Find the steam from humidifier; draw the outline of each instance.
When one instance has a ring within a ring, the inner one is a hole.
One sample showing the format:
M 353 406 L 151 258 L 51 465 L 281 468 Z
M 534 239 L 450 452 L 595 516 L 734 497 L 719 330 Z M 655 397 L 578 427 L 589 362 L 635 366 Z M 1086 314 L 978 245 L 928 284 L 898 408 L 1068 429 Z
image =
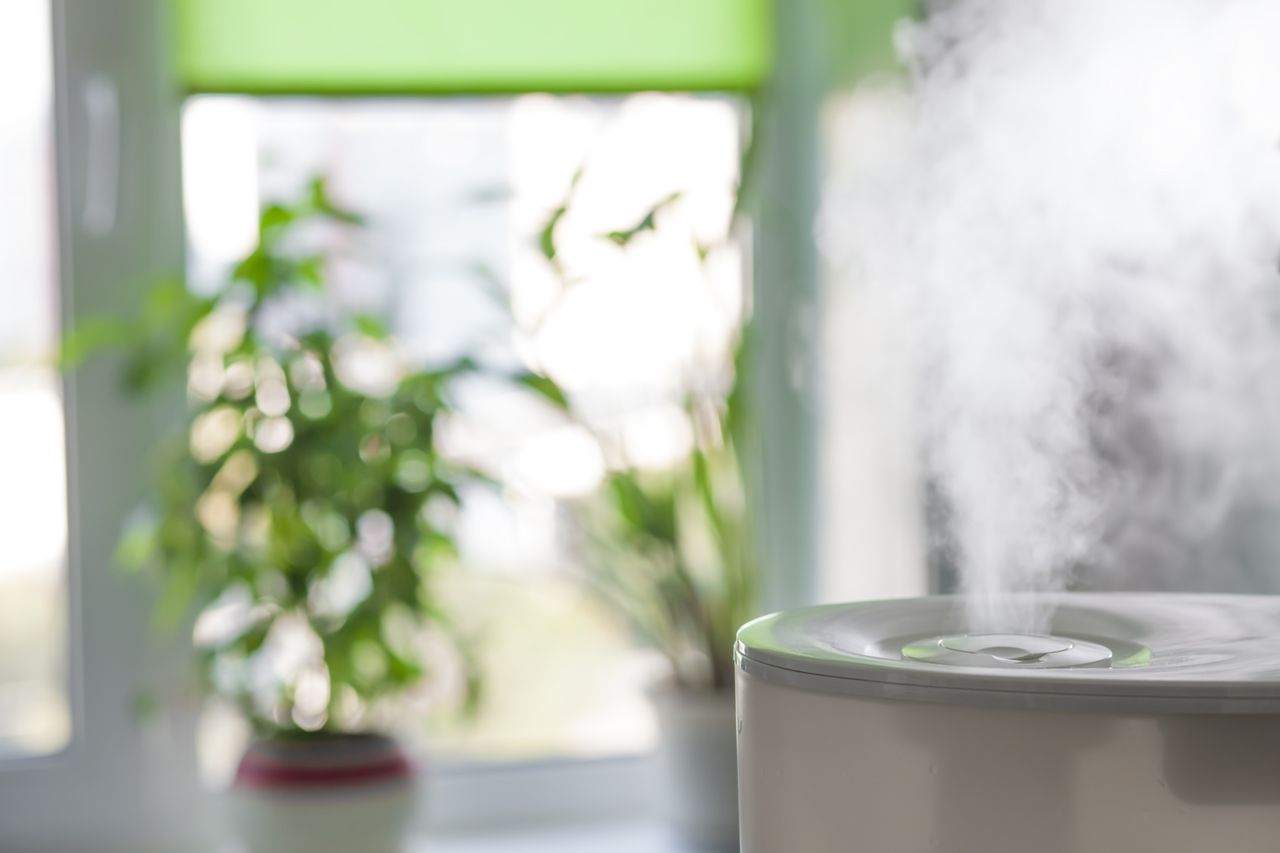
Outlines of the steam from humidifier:
M 974 631 L 1046 632 L 1049 614 L 1022 593 L 1062 589 L 1081 576 L 1100 586 L 1209 588 L 1233 573 L 1250 571 L 1229 544 L 1240 517 L 1280 507 L 1280 57 L 1280 4 L 1261 0 L 958 0 L 899 32 L 899 47 L 915 83 L 911 127 L 893 173 L 833 198 L 832 214 L 857 262 L 857 281 L 891 310 L 920 387 L 920 439 L 945 524 L 946 545 L 973 600 L 968 622 Z

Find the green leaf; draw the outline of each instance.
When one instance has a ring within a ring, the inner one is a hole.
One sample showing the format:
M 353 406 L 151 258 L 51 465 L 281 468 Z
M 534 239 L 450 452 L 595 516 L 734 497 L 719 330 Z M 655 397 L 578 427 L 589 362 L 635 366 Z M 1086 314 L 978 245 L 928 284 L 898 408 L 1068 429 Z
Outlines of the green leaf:
M 357 330 L 366 337 L 378 340 L 384 340 L 390 337 L 390 331 L 386 324 L 379 318 L 371 314 L 363 313 L 354 317 L 354 322 Z
M 235 643 L 239 650 L 247 656 L 256 653 L 264 644 L 274 620 L 264 619 L 255 624 L 237 639 Z
M 180 375 L 177 371 L 184 365 L 179 361 L 175 362 L 167 350 L 145 344 L 133 350 L 126 361 L 123 376 L 123 386 L 126 391 L 135 394 L 150 391 L 160 386 L 166 376 L 176 377 Z
M 621 247 L 626 247 L 639 235 L 645 232 L 656 231 L 656 218 L 661 211 L 681 198 L 682 193 L 678 191 L 670 194 L 662 199 L 652 207 L 636 225 L 628 229 L 611 231 L 606 233 L 602 236 Z
M 759 181 L 762 162 L 759 152 L 760 142 L 763 137 L 764 118 L 768 111 L 762 94 L 754 93 L 750 98 L 749 110 L 750 126 L 746 141 L 740 153 L 738 174 L 739 179 L 735 194 L 733 210 L 730 219 L 730 225 L 736 222 L 750 209 L 754 209 L 758 202 L 756 190 Z
M 197 585 L 197 575 L 195 571 L 169 571 L 166 575 L 161 594 L 154 607 L 153 616 L 154 624 L 163 630 L 174 630 L 189 612 L 194 602 Z
M 120 347 L 135 338 L 135 324 L 112 318 L 93 318 L 79 323 L 65 332 L 59 347 L 57 362 L 60 369 L 69 372 L 75 370 L 90 358 L 106 350 Z
M 264 238 L 272 231 L 293 222 L 297 219 L 296 211 L 277 203 L 265 205 L 259 216 L 259 234 Z
M 545 259 L 553 264 L 557 262 L 558 256 L 558 249 L 555 236 L 555 229 L 566 214 L 568 209 L 567 204 L 560 204 L 552 213 L 541 230 L 539 236 L 539 246 Z
M 317 290 L 322 290 L 324 286 L 324 269 L 325 259 L 321 256 L 309 256 L 298 261 L 294 267 L 296 276 L 300 283 L 307 285 Z
M 151 514 L 139 512 L 130 518 L 118 543 L 115 552 L 116 562 L 123 568 L 136 571 L 149 564 L 153 559 L 159 547 L 159 527 Z
M 252 252 L 238 263 L 233 269 L 231 275 L 232 281 L 242 281 L 253 285 L 256 292 L 260 295 L 265 292 L 268 286 L 271 267 L 267 254 L 260 248 Z
M 351 225 L 362 225 L 366 222 L 363 217 L 334 203 L 328 192 L 327 182 L 323 176 L 318 176 L 312 180 L 309 186 L 309 203 L 313 210 L 331 219 Z
M 624 471 L 613 475 L 608 481 L 617 508 L 623 517 L 631 525 L 632 533 L 646 536 L 665 544 L 674 545 L 676 541 L 676 526 L 674 497 L 670 492 L 641 488 L 635 471 Z
M 723 528 L 709 464 L 706 452 L 700 448 L 695 448 L 692 458 L 695 485 L 704 510 L 712 524 L 715 532 L 719 535 Z
M 562 410 L 570 410 L 570 404 L 566 394 L 560 386 L 552 379 L 545 375 L 529 372 L 516 375 L 514 379 L 517 383 L 525 387 Z
M 725 403 L 724 429 L 737 452 L 741 455 L 751 444 L 751 433 L 754 427 L 751 421 L 753 400 L 751 393 L 751 379 L 750 370 L 754 357 L 754 335 L 749 321 L 742 329 L 736 342 L 733 354 L 733 381 Z

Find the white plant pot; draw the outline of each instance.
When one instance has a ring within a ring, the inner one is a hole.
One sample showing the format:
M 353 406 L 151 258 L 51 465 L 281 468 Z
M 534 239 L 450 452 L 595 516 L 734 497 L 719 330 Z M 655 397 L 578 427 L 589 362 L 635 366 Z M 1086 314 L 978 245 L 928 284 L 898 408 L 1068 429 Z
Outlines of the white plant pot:
M 239 842 L 252 853 L 402 853 L 414 809 L 417 789 L 415 775 L 399 746 L 392 739 L 371 735 L 354 735 L 312 740 L 256 742 L 250 746 L 241 762 L 234 785 L 227 796 L 231 823 Z
M 651 691 L 659 726 L 659 744 L 657 752 L 658 805 L 662 818 L 686 841 L 706 850 L 736 850 L 738 841 L 738 811 L 734 697 L 732 691 L 688 690 L 665 684 Z

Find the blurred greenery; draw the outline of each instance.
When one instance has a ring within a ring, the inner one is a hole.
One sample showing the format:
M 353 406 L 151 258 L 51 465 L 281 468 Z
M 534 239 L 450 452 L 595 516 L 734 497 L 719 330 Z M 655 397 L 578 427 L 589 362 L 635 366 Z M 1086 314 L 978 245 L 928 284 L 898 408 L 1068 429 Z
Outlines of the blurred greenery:
M 71 367 L 104 347 L 124 348 L 126 386 L 134 392 L 156 390 L 166 378 L 186 377 L 190 406 L 181 438 L 155 451 L 155 479 L 148 504 L 135 513 L 119 544 L 120 561 L 162 579 L 156 619 L 173 627 L 193 612 L 202 672 L 210 689 L 235 701 L 262 734 L 353 729 L 372 725 L 379 704 L 426 679 L 442 644 L 450 650 L 450 671 L 463 670 L 465 704 L 475 703 L 479 687 L 467 646 L 433 592 L 433 578 L 455 560 L 455 546 L 448 524 L 464 483 L 484 480 L 482 473 L 442 457 L 433 444 L 439 420 L 450 413 L 449 384 L 481 369 L 466 357 L 428 371 L 404 363 L 381 317 L 343 308 L 326 290 L 326 271 L 334 253 L 360 231 L 362 218 L 336 204 L 318 178 L 300 199 L 266 206 L 261 212 L 257 246 L 211 294 L 199 295 L 177 280 L 156 285 L 141 316 L 127 320 L 96 320 L 71 331 L 63 347 L 63 365 Z M 538 375 L 511 378 L 557 405 L 566 404 L 559 389 Z M 310 318 L 281 328 L 280 315 Z M 312 649 L 301 662 L 287 663 L 302 648 Z
M 610 470 L 601 489 L 577 505 L 590 587 L 631 625 L 643 640 L 666 657 L 675 683 L 682 688 L 728 690 L 733 686 L 732 650 L 737 628 L 756 614 L 757 558 L 742 457 L 750 443 L 746 376 L 749 324 L 745 311 L 732 351 L 721 368 L 730 378 L 704 377 L 690 382 L 682 407 L 694 434 L 691 451 L 674 466 L 653 470 L 625 463 Z M 625 251 L 639 235 L 659 230 L 663 212 L 683 197 L 677 191 L 660 199 L 632 226 L 599 235 Z M 563 203 L 556 207 L 540 233 L 544 257 L 557 269 L 556 225 L 570 209 L 580 168 Z M 750 176 L 751 146 L 743 154 L 739 195 Z M 698 258 L 705 264 L 712 247 L 698 246 Z M 588 417 L 579 420 L 590 428 Z M 573 286 L 562 278 L 562 287 Z
M 476 653 L 446 588 L 457 557 L 451 525 L 468 483 L 491 482 L 483 472 L 439 453 L 434 442 L 440 420 L 455 414 L 449 388 L 460 379 L 492 371 L 465 357 L 425 370 L 405 363 L 384 317 L 344 306 L 328 286 L 330 265 L 363 232 L 362 218 L 333 201 L 323 180 L 315 180 L 298 199 L 266 205 L 260 215 L 257 246 L 210 292 L 196 292 L 181 280 L 157 283 L 139 317 L 85 322 L 65 336 L 62 361 L 68 369 L 107 347 L 124 352 L 124 385 L 134 393 L 159 392 L 169 380 L 185 380 L 189 405 L 181 437 L 156 451 L 151 499 L 134 514 L 118 545 L 120 562 L 161 579 L 156 621 L 172 628 L 196 613 L 195 638 L 206 687 L 235 702 L 262 735 L 366 728 L 390 717 L 377 711 L 433 677 L 462 678 L 460 704 L 474 709 L 481 695 Z M 601 489 L 574 505 L 589 589 L 667 659 L 680 686 L 725 689 L 732 684 L 732 643 L 737 626 L 755 614 L 755 551 L 741 458 L 747 421 L 743 371 L 748 338 L 744 316 L 735 346 L 715 375 L 690 384 L 682 404 L 695 439 L 688 455 L 669 468 L 644 469 L 614 458 Z M 590 420 L 549 374 L 532 369 L 501 376 L 590 429 Z M 556 229 L 572 206 L 580 169 L 535 239 L 565 289 L 575 286 L 562 270 Z M 638 238 L 661 229 L 666 211 L 683 197 L 671 192 L 632 225 L 597 235 L 625 253 Z M 510 296 L 498 276 L 478 268 L 481 283 L 503 302 Z M 718 247 L 697 246 L 702 263 Z M 295 652 L 282 652 L 285 637 L 292 637 Z
M 733 679 L 732 647 L 737 628 L 755 614 L 756 559 L 738 450 L 729 429 L 730 411 L 724 402 L 691 399 L 687 409 L 697 428 L 694 450 L 679 466 L 664 470 L 644 470 L 632 466 L 609 474 L 604 490 L 582 507 L 592 586 L 634 626 L 641 636 L 668 659 L 676 685 L 685 688 L 732 689 Z

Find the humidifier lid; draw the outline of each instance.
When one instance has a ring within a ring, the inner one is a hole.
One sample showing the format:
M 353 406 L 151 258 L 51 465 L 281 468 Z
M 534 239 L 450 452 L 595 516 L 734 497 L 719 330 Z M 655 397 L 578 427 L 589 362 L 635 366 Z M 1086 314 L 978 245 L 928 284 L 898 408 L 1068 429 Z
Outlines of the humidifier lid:
M 1138 713 L 1280 713 L 1280 597 L 1182 594 L 1071 593 L 1043 596 L 1047 626 L 1037 633 L 974 633 L 966 631 L 964 599 L 948 596 L 808 607 L 766 616 L 745 625 L 739 633 L 735 651 L 740 669 L 755 677 L 802 689 L 885 698 L 1015 707 Z

